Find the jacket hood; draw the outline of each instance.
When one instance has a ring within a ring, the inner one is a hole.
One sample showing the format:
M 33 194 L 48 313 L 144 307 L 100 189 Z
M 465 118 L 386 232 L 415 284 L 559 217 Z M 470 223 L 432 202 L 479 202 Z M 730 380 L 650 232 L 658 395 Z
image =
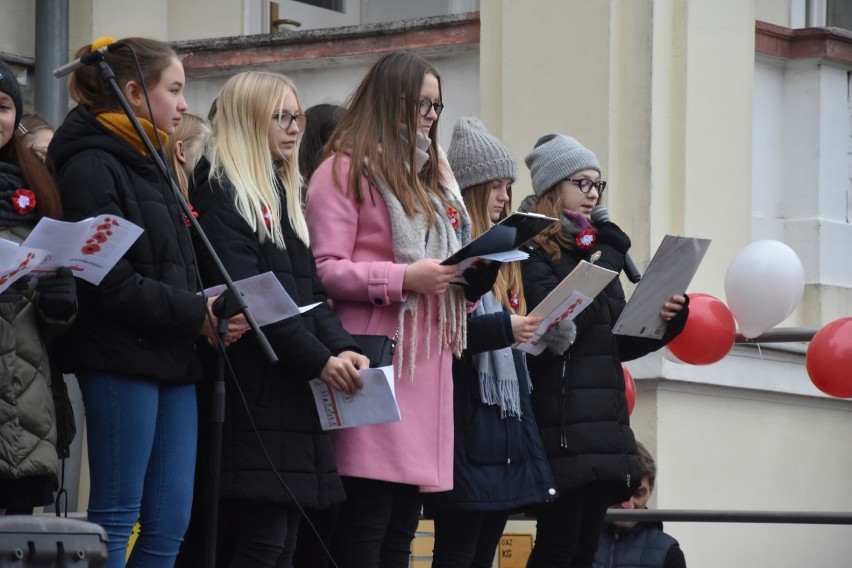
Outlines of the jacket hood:
M 69 112 L 62 124 L 56 131 L 49 145 L 48 154 L 59 172 L 71 158 L 82 151 L 93 150 L 101 150 L 110 154 L 122 163 L 139 172 L 148 172 L 155 167 L 151 159 L 143 155 L 98 121 L 96 117 L 84 105 L 79 105 Z

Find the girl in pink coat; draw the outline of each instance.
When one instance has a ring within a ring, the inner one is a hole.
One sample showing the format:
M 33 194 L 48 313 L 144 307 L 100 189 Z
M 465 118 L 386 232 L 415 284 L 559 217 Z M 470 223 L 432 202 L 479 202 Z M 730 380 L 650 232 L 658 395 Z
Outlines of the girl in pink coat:
M 327 148 L 337 150 L 318 167 L 311 179 L 307 194 L 306 215 L 319 276 L 346 330 L 353 334 L 383 335 L 398 338 L 394 359 L 396 394 L 402 417 L 399 423 L 364 426 L 334 432 L 334 448 L 347 494 L 333 542 L 333 551 L 340 567 L 406 567 L 421 508 L 420 493 L 450 490 L 453 482 L 453 403 L 452 358 L 465 347 L 466 311 L 484 290 L 448 285 L 458 267 L 439 264 L 469 239 L 470 225 L 457 185 L 436 140 L 437 123 L 442 109 L 440 77 L 435 69 L 421 58 L 404 52 L 386 55 L 373 66 L 351 97 Z

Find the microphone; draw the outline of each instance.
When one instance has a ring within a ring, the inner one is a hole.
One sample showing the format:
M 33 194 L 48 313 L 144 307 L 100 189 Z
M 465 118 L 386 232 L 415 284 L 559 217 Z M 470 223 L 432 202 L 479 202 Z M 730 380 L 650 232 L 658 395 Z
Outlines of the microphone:
M 623 270 L 629 281 L 635 284 L 641 280 L 641 275 L 639 271 L 629 255 L 625 252 L 625 260 Z M 593 223 L 598 223 L 609 222 L 610 218 L 606 207 L 601 204 L 594 206 L 591 212 L 591 219 Z
M 114 42 L 85 54 L 79 58 L 72 61 L 53 70 L 54 77 L 58 79 L 73 72 L 82 67 L 100 62 L 104 55 L 126 45 L 125 42 Z

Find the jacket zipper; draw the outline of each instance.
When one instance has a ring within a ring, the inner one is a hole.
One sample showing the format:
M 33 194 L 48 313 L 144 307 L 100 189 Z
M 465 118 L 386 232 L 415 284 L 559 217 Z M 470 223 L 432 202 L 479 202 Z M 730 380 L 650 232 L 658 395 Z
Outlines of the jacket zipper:
M 568 446 L 568 442 L 565 431 L 565 404 L 568 390 L 567 383 L 566 372 L 567 364 L 566 357 L 570 359 L 570 349 L 563 354 L 561 369 L 559 398 L 560 416 L 560 446 L 565 450 Z
M 613 539 L 610 553 L 608 561 L 607 568 L 614 568 L 615 564 L 615 559 L 616 549 L 620 536 L 620 531 L 616 530 L 613 534 Z

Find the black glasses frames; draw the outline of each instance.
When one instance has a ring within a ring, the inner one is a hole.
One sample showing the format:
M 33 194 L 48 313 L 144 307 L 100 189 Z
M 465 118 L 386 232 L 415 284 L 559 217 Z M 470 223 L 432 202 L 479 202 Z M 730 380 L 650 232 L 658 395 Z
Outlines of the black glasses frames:
M 607 182 L 602 180 L 597 182 L 587 179 L 565 179 L 577 185 L 581 192 L 585 194 L 590 192 L 592 188 L 596 189 L 599 195 L 602 195 L 607 185 Z
M 418 104 L 418 111 L 421 116 L 425 117 L 429 114 L 430 110 L 434 108 L 436 115 L 440 116 L 442 111 L 444 107 L 443 103 L 439 101 L 432 101 L 428 99 L 421 99 Z

